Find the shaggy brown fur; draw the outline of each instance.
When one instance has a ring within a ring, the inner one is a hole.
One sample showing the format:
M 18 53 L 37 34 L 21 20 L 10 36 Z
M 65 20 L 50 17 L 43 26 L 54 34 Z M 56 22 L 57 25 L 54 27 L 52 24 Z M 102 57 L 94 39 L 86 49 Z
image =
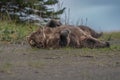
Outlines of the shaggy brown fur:
M 109 47 L 109 43 L 100 41 L 90 35 L 86 34 L 86 32 L 85 32 L 81 29 L 78 27 L 63 25 L 64 26 L 57 27 L 53 29 L 52 29 L 48 27 L 43 29 L 39 29 L 38 31 L 34 32 L 28 37 L 28 41 L 31 46 L 39 48 L 58 48 L 68 46 L 76 48 L 87 47 L 91 48 L 102 47 Z
M 81 26 L 77 26 L 85 32 L 85 33 L 90 35 L 95 38 L 98 38 L 102 36 L 103 34 L 103 32 L 99 33 L 98 33 L 89 27 L 88 26 L 80 25 Z
M 103 32 L 99 33 L 98 33 L 94 30 L 87 26 L 81 25 L 79 26 L 77 26 L 85 32 L 85 33 L 90 35 L 95 38 L 98 38 L 102 36 L 103 34 Z M 46 25 L 46 27 L 51 27 L 52 28 L 59 27 L 63 24 L 59 21 L 54 19 L 50 20 Z M 72 25 L 67 25 L 70 26 Z
M 43 48 L 45 47 L 45 42 L 48 37 L 49 37 L 53 30 L 53 29 L 46 27 L 44 28 L 39 28 L 37 31 L 33 32 L 28 36 L 27 35 L 27 40 L 28 42 L 32 47 Z
M 46 27 L 49 27 L 54 28 L 62 25 L 62 23 L 60 21 L 53 19 L 49 21 L 46 25 Z

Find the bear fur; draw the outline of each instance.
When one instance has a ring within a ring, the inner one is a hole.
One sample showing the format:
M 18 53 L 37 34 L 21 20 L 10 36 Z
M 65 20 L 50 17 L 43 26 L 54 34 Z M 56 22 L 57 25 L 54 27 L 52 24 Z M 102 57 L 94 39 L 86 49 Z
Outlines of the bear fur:
M 50 27 L 53 28 L 61 26 L 62 24 L 59 20 L 51 19 L 46 25 L 46 27 Z
M 87 26 L 81 25 L 79 26 L 77 26 L 85 32 L 85 33 L 90 35 L 95 38 L 98 38 L 102 36 L 103 34 L 103 32 L 99 33 L 98 33 L 94 30 Z
M 89 27 L 84 25 L 79 25 L 81 26 L 77 26 L 85 32 L 85 33 L 90 35 L 95 38 L 98 38 L 102 36 L 103 34 L 103 32 L 99 33 L 96 32 L 96 31 Z M 63 24 L 58 20 L 52 19 L 46 24 L 46 27 L 51 27 L 52 28 L 59 27 Z M 71 25 L 66 25 L 69 26 L 73 26 Z
M 80 48 L 84 47 L 93 48 L 108 47 L 110 46 L 108 42 L 104 42 L 100 41 L 97 39 L 88 34 L 78 27 L 66 25 L 62 25 L 62 26 L 54 28 L 47 27 L 38 29 L 38 30 L 30 34 L 27 38 L 28 42 L 32 47 L 43 48 L 59 48 L 69 46 L 67 47 Z

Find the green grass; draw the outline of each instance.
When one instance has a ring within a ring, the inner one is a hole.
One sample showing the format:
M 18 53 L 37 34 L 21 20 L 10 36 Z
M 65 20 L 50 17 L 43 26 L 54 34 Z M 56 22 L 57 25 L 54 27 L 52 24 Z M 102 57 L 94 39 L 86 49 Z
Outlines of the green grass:
M 2 21 L 1 20 L 0 27 L 0 41 L 5 42 L 10 42 L 11 43 L 16 42 L 21 40 L 21 41 L 26 38 L 26 36 L 30 34 L 30 33 L 38 28 L 38 27 L 28 24 L 15 24 L 14 22 Z
M 105 32 L 101 38 L 105 39 L 106 40 L 120 40 L 120 36 L 118 35 L 120 35 L 120 31 L 118 32 Z

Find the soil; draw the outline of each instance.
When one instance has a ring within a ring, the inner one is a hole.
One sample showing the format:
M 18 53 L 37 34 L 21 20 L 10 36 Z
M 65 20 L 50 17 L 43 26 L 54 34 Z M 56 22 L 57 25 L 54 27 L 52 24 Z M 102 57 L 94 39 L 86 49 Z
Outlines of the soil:
M 51 49 L 36 49 L 32 48 L 27 44 L 22 44 L 24 45 L 18 44 L 10 44 L 0 43 L 0 80 L 120 80 L 120 48 L 114 48 L 96 49 L 74 49 L 70 48 L 56 49 L 55 50 Z

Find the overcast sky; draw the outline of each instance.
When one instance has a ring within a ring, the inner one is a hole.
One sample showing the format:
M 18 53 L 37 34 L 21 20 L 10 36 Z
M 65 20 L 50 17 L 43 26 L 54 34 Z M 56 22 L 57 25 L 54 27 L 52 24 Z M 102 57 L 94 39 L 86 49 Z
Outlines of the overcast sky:
M 74 23 L 75 25 L 77 21 L 81 20 L 82 17 L 84 23 L 82 24 L 86 24 L 86 18 L 88 18 L 87 25 L 96 30 L 101 31 L 120 31 L 120 0 L 63 0 L 63 4 L 64 2 L 63 6 L 67 8 L 67 9 L 70 8 L 70 21 L 72 25 Z

